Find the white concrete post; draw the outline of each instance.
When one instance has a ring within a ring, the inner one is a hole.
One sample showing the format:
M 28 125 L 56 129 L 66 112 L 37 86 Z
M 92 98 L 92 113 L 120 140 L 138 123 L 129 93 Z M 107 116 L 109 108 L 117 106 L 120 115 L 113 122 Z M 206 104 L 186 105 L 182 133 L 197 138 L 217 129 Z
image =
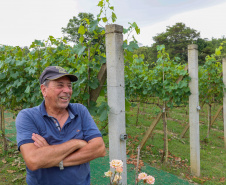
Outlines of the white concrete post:
M 108 117 L 109 126 L 109 155 L 110 161 L 114 159 L 123 160 L 123 170 L 121 184 L 126 185 L 127 181 L 126 148 L 126 143 L 125 114 L 125 93 L 124 70 L 124 58 L 122 44 L 123 46 L 123 37 L 122 33 L 123 31 L 123 27 L 119 25 L 114 24 L 110 25 L 106 25 L 106 50 L 107 72 L 107 89 L 108 103 L 110 110 Z M 125 140 L 124 138 L 125 135 Z
M 195 44 L 191 44 L 193 45 L 188 45 L 188 67 L 189 75 L 191 78 L 189 85 L 191 93 L 189 97 L 189 115 L 190 135 L 190 157 L 191 173 L 196 176 L 200 176 L 200 146 L 199 125 L 199 109 L 200 109 L 199 105 L 199 101 L 198 80 L 198 46 Z
M 226 149 L 226 92 L 223 88 L 224 93 L 223 102 L 223 117 L 224 119 L 223 118 L 224 122 L 224 146 Z M 222 65 L 223 63 L 222 67 L 223 65 L 223 81 L 225 88 L 226 86 L 226 58 L 223 58 Z

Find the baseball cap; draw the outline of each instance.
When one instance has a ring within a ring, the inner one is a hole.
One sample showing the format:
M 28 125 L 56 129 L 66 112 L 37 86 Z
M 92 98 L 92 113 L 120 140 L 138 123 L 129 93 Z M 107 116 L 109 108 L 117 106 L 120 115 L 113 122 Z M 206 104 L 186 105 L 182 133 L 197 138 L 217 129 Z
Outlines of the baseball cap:
M 42 73 L 39 79 L 41 85 L 42 84 L 43 84 L 45 80 L 54 80 L 64 76 L 66 76 L 70 78 L 71 82 L 74 82 L 78 80 L 77 76 L 70 74 L 63 68 L 59 66 L 48 66 L 50 67 L 46 67 Z

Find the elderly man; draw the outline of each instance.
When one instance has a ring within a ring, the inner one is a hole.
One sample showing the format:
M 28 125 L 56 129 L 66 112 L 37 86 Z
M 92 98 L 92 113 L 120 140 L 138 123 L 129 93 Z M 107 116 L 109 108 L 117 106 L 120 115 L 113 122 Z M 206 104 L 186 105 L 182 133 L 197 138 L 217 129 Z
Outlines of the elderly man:
M 74 103 L 69 103 L 72 95 L 72 86 L 71 82 L 77 81 L 77 77 L 68 73 L 66 70 L 58 66 L 48 66 L 43 72 L 40 77 L 41 90 L 44 100 L 41 105 L 20 111 L 16 119 L 17 137 L 18 148 L 21 152 L 26 164 L 27 175 L 26 180 L 28 185 L 90 185 L 90 172 L 89 161 L 90 161 L 96 158 L 105 156 L 105 146 L 101 134 L 86 107 L 80 104 Z

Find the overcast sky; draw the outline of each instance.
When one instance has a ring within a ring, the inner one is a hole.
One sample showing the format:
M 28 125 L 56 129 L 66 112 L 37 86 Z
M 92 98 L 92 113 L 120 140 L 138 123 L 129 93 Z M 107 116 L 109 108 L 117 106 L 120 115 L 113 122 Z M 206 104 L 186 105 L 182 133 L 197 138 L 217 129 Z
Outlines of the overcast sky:
M 158 34 L 166 31 L 166 27 L 174 25 L 178 22 L 183 22 L 187 26 L 200 32 L 202 38 L 221 38 L 222 36 L 226 36 L 226 0 L 138 0 L 110 0 L 111 5 L 115 6 L 115 12 L 117 16 L 117 20 L 116 24 L 120 24 L 126 28 L 128 27 L 128 22 L 136 22 L 141 30 L 140 35 L 136 36 L 137 40 L 144 45 L 150 46 L 153 42 L 152 37 Z M 16 46 L 29 46 L 35 39 L 42 40 L 46 40 L 50 34 L 51 35 L 57 38 L 63 37 L 61 30 L 61 28 L 66 26 L 70 18 L 77 16 L 79 12 L 93 13 L 95 15 L 99 14 L 99 7 L 97 7 L 99 0 L 0 0 L 0 44 Z

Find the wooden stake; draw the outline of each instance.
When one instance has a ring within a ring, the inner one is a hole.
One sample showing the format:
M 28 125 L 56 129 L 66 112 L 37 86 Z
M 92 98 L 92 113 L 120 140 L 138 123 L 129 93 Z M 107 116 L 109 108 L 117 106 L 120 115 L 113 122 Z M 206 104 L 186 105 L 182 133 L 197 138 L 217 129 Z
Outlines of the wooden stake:
M 160 112 L 150 126 L 144 136 L 141 142 L 140 147 L 140 151 L 146 142 L 148 138 L 149 138 L 153 131 L 155 127 L 159 121 L 161 117 L 163 112 Z M 182 74 L 177 80 L 176 83 L 178 84 L 183 78 Z M 188 66 L 186 65 L 184 69 L 185 70 L 187 71 L 188 70 Z M 171 101 L 172 101 L 172 99 L 168 100 Z M 167 101 L 166 104 L 168 103 Z
M 208 104 L 208 127 L 206 139 L 207 138 L 208 140 L 210 131 L 211 121 L 211 104 Z
M 5 125 L 4 112 L 4 108 L 2 105 L 1 110 L 1 128 L 3 140 L 3 145 L 4 151 L 7 151 L 7 143 L 5 133 Z
M 212 126 L 216 120 L 221 111 L 222 109 L 223 111 L 223 105 L 221 105 L 218 109 L 216 113 L 211 121 L 210 127 L 211 126 Z
M 139 115 L 140 109 L 140 102 L 138 105 L 137 115 L 136 120 L 136 126 L 138 126 Z

